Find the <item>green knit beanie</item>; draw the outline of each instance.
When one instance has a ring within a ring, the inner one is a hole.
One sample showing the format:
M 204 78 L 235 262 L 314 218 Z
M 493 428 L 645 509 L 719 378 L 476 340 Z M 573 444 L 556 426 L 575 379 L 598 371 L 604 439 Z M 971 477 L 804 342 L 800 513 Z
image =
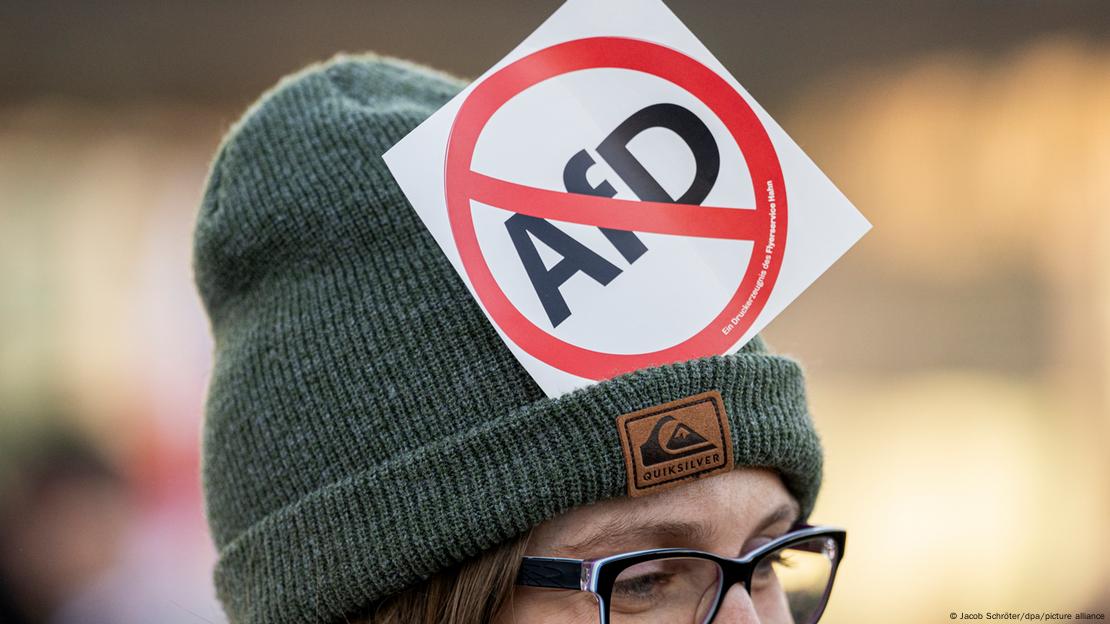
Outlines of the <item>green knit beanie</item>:
M 207 399 L 203 446 L 203 478 L 209 523 L 220 555 L 214 575 L 218 594 L 233 623 L 330 623 L 516 536 L 565 509 L 626 494 L 626 469 L 616 417 L 711 390 L 721 394 L 736 465 L 775 468 L 808 517 L 820 483 L 822 452 L 807 411 L 802 373 L 794 360 L 769 354 L 758 337 L 737 353 L 635 371 L 553 399 L 547 398 L 505 346 L 390 175 L 381 154 L 462 89 L 458 79 L 405 62 L 377 57 L 341 57 L 288 78 L 260 99 L 230 131 L 215 158 L 196 226 L 194 256 L 196 282 L 211 321 L 216 356 Z

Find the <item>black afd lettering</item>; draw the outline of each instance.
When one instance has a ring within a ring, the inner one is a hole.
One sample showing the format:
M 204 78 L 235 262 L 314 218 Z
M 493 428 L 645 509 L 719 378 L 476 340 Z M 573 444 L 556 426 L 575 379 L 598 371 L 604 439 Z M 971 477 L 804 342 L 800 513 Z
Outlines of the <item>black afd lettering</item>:
M 713 188 L 720 169 L 719 150 L 710 130 L 694 113 L 676 104 L 663 103 L 649 106 L 635 113 L 623 122 L 599 144 L 596 150 L 612 169 L 642 201 L 700 204 Z M 604 286 L 621 273 L 621 269 L 544 219 L 517 214 L 504 222 L 510 237 L 541 303 L 553 326 L 557 326 L 572 314 L 559 288 L 580 270 Z M 651 128 L 666 128 L 678 135 L 688 146 L 695 159 L 695 175 L 689 187 L 678 199 L 672 198 L 627 147 L 636 136 Z M 612 198 L 617 190 L 606 179 L 594 187 L 587 181 L 587 172 L 596 163 L 587 151 L 581 150 L 570 158 L 564 168 L 563 181 L 568 192 Z M 634 232 L 599 228 L 627 262 L 632 263 L 646 253 L 647 248 Z M 532 240 L 533 236 L 561 255 L 562 259 L 549 270 L 545 267 Z
M 515 214 L 505 222 L 506 228 L 541 303 L 553 326 L 557 326 L 572 314 L 558 288 L 580 270 L 602 285 L 606 285 L 622 272 L 619 268 L 546 220 L 527 215 Z M 531 236 L 536 238 L 561 255 L 562 259 L 549 270 L 545 267 Z

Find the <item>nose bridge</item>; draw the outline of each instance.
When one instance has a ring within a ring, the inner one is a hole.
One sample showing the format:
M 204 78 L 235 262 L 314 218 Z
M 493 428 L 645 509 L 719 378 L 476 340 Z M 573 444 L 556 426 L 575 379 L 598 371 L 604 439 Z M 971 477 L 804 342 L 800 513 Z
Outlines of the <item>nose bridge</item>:
M 727 589 L 716 615 L 712 620 L 712 624 L 761 624 L 760 620 L 751 597 L 742 583 L 737 582 Z

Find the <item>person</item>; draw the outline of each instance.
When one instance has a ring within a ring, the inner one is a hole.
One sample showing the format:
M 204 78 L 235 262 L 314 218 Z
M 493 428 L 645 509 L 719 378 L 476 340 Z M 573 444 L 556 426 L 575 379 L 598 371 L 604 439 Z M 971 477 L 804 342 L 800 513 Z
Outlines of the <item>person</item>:
M 76 621 L 72 611 L 109 576 L 120 560 L 133 506 L 132 493 L 128 481 L 86 437 L 59 430 L 33 432 L 16 440 L 5 440 L 6 460 L 12 461 L 7 487 L 0 489 L 0 622 L 7 624 L 55 624 Z M 80 614 L 80 622 L 101 622 L 100 613 L 87 611 Z
M 219 597 L 232 623 L 549 623 L 815 622 L 824 608 L 846 542 L 843 530 L 807 524 L 821 480 L 822 451 L 807 407 L 802 369 L 793 359 L 773 354 L 758 335 L 736 353 L 642 368 L 554 398 L 546 397 L 501 339 L 407 201 L 382 160 L 382 153 L 464 88 L 457 78 L 404 61 L 370 55 L 341 56 L 282 80 L 233 125 L 215 156 L 195 228 L 194 271 L 215 340 L 215 360 L 206 403 L 202 468 L 207 516 L 220 557 L 213 575 Z

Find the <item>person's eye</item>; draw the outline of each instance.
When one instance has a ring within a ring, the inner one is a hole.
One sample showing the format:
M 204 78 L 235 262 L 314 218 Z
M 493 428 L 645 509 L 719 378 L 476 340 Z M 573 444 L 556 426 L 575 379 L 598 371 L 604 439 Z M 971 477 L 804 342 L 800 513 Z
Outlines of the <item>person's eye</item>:
M 771 553 L 764 561 L 776 567 L 785 567 L 790 568 L 796 566 L 795 558 L 792 553 L 786 550 L 782 550 Z
M 673 575 L 669 573 L 655 572 L 640 575 L 625 579 L 623 578 L 614 584 L 613 592 L 626 598 L 641 600 L 650 600 L 659 596 L 670 582 Z
M 753 575 L 754 579 L 770 579 L 776 576 L 776 569 L 789 568 L 796 567 L 797 563 L 794 556 L 788 550 L 781 550 L 770 553 L 761 559 L 759 564 L 755 568 Z

